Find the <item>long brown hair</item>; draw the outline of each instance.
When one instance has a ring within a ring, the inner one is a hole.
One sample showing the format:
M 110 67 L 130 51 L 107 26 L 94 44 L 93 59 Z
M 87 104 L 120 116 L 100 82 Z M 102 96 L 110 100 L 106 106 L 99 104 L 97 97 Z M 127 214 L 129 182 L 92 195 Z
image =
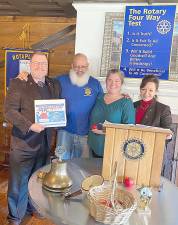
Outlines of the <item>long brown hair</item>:
M 153 75 L 145 75 L 141 82 L 140 87 L 140 89 L 144 88 L 148 82 L 153 82 L 155 84 L 156 88 L 157 91 L 159 87 L 159 78 L 158 80 L 157 76 Z

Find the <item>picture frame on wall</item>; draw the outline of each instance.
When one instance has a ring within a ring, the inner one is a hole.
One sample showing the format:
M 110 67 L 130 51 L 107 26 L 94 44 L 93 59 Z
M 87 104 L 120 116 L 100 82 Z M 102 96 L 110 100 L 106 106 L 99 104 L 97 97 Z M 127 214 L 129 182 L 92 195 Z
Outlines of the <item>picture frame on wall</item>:
M 124 13 L 120 13 L 114 12 L 115 13 L 108 12 L 105 16 L 105 21 L 104 32 L 103 43 L 102 54 L 100 72 L 100 76 L 102 77 L 106 77 L 107 73 L 108 70 L 112 69 L 116 69 L 120 68 L 120 63 L 122 48 L 122 44 L 124 25 Z M 175 20 L 173 37 L 172 44 L 172 50 L 171 54 L 170 67 L 169 80 L 172 81 L 178 81 L 178 16 L 176 15 L 177 18 Z

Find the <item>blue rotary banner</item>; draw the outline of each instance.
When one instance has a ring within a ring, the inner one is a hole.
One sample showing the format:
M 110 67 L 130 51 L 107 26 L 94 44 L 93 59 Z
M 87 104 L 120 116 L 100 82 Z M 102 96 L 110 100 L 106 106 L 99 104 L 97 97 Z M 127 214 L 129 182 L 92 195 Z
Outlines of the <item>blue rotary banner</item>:
M 23 71 L 28 71 L 26 72 L 30 73 L 30 61 L 31 57 L 34 52 L 33 50 L 17 49 L 6 49 L 5 56 L 5 91 L 6 93 L 6 88 L 9 86 L 10 80 L 16 77 L 19 73 Z M 47 55 L 48 53 L 48 51 L 46 50 L 37 50 L 39 51 L 46 52 Z
M 168 6 L 126 6 L 123 40 L 120 69 L 123 71 L 126 77 L 137 78 L 141 78 L 146 75 L 153 74 L 157 76 L 161 79 L 167 80 L 169 76 L 169 67 L 173 33 L 176 8 L 177 7 L 173 5 Z

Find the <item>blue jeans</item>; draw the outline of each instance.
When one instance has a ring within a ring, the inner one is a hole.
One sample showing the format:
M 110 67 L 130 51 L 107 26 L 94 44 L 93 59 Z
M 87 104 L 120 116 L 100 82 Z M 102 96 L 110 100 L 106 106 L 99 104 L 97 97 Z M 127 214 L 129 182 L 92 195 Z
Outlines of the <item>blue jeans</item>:
M 89 150 L 87 142 L 87 135 L 83 136 L 70 133 L 64 130 L 58 130 L 57 139 L 57 146 L 60 146 L 64 147 L 65 151 L 62 158 L 64 160 L 69 160 L 74 158 L 78 158 L 82 157 L 85 158 L 89 157 Z
M 10 152 L 10 174 L 8 186 L 8 192 L 7 196 L 8 202 L 8 208 L 9 212 L 8 217 L 7 217 L 9 221 L 20 223 L 22 219 L 25 215 L 27 211 L 31 212 L 35 210 L 32 205 L 29 199 L 28 192 L 28 183 L 29 179 L 33 172 L 34 172 L 41 167 L 45 165 L 48 159 L 48 156 L 49 150 L 45 149 L 45 147 L 41 145 L 41 148 L 37 151 L 32 152 L 28 151 L 24 151 L 20 149 L 19 150 L 15 149 Z

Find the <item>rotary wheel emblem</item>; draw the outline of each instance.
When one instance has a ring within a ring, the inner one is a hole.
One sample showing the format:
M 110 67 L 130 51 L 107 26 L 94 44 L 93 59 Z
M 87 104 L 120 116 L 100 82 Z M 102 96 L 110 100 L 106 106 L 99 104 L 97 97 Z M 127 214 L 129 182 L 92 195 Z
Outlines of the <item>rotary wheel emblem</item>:
M 168 33 L 171 29 L 171 23 L 170 22 L 166 20 L 164 20 L 160 21 L 157 25 L 157 31 L 161 34 L 163 35 Z
M 124 156 L 128 159 L 130 159 L 134 160 L 142 158 L 145 152 L 145 148 L 143 142 L 141 140 L 137 139 L 136 139 L 132 138 L 134 139 L 129 139 L 124 142 L 123 147 L 123 152 Z

